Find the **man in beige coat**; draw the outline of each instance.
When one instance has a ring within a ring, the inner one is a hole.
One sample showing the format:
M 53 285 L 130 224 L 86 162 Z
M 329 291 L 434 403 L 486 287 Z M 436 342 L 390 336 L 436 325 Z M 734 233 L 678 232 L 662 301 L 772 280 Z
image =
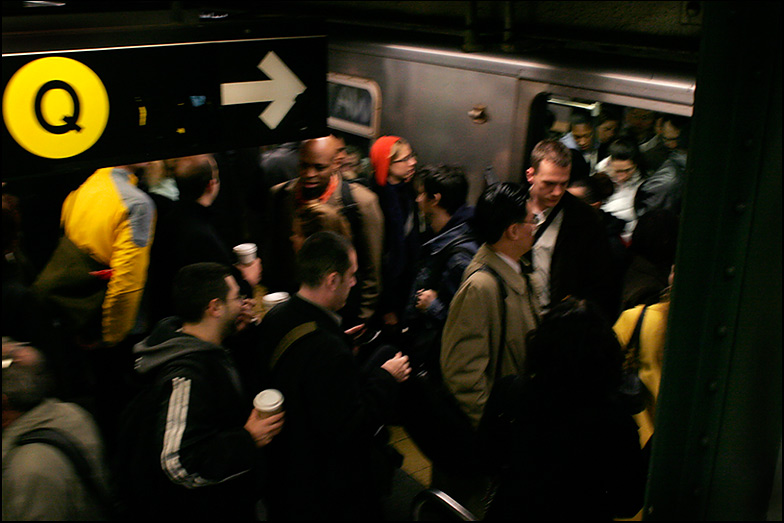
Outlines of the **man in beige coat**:
M 521 257 L 530 250 L 533 242 L 533 217 L 527 208 L 527 192 L 517 184 L 503 183 L 489 187 L 480 198 L 475 209 L 475 224 L 477 235 L 483 244 L 467 268 L 461 286 L 452 300 L 443 333 L 440 360 L 444 382 L 473 426 L 477 429 L 495 381 L 503 376 L 523 372 L 525 359 L 525 338 L 528 332 L 536 326 L 538 312 L 525 268 L 521 264 Z M 477 516 L 482 516 L 481 498 L 484 491 L 484 478 L 448 477 L 435 470 L 433 483 L 462 503 Z M 501 357 L 500 372 L 497 364 Z

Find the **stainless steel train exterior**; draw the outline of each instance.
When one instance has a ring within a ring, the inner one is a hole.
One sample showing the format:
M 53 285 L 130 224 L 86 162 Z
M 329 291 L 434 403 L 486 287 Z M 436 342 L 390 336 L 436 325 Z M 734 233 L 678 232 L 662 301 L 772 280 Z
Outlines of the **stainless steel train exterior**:
M 462 165 L 470 176 L 472 200 L 476 198 L 483 188 L 483 174 L 489 166 L 501 180 L 518 181 L 525 168 L 526 151 L 532 148 L 530 128 L 532 110 L 542 97 L 568 103 L 581 100 L 690 116 L 693 110 L 696 71 L 653 70 L 645 64 L 622 68 L 616 64 L 592 64 L 588 61 L 516 56 L 486 53 L 465 53 L 448 48 L 353 41 L 332 41 L 329 46 L 328 67 L 330 72 L 375 81 L 380 89 L 380 134 L 400 135 L 412 143 L 422 163 L 450 163 Z M 472 111 L 483 112 L 479 117 Z

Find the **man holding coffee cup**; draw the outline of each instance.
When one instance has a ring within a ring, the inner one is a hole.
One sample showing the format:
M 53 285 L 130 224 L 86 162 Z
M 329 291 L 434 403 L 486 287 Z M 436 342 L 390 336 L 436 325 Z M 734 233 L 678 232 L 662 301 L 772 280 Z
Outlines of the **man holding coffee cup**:
M 153 323 L 172 314 L 171 284 L 177 271 L 186 265 L 203 262 L 214 262 L 229 266 L 235 279 L 240 286 L 242 295 L 253 298 L 253 287 L 259 283 L 261 278 L 261 260 L 257 257 L 255 244 L 242 244 L 233 250 L 227 246 L 213 222 L 212 208 L 220 192 L 221 185 L 218 164 L 212 155 L 205 154 L 174 159 L 172 163 L 173 174 L 179 190 L 180 200 L 174 203 L 170 212 L 159 217 L 155 243 L 152 247 L 147 290 L 149 294 L 150 319 Z
M 341 328 L 341 319 L 336 312 L 342 308 L 356 279 L 357 263 L 355 250 L 347 239 L 335 233 L 323 231 L 314 234 L 305 241 L 297 256 L 298 269 L 302 282 L 298 293 L 269 311 L 262 320 L 260 337 L 267 360 L 259 373 L 269 373 L 269 384 L 286 396 L 287 427 L 272 443 L 268 454 L 272 481 L 268 487 L 270 518 L 289 520 L 380 520 L 381 481 L 393 472 L 394 463 L 383 461 L 389 456 L 384 425 L 394 405 L 399 384 L 407 379 L 410 373 L 408 358 L 400 353 L 379 360 L 378 366 L 369 366 L 360 373 L 350 347 L 350 341 Z
M 160 322 L 149 337 L 134 347 L 135 369 L 143 387 L 123 415 L 118 452 L 120 462 L 118 480 L 135 520 L 177 520 L 181 519 L 236 520 L 253 519 L 258 492 L 252 469 L 258 457 L 258 449 L 268 444 L 282 429 L 284 412 L 268 415 L 251 406 L 244 391 L 232 355 L 221 345 L 225 338 L 246 324 L 238 321 L 243 315 L 243 305 L 238 286 L 228 267 L 213 263 L 200 263 L 184 267 L 176 276 L 173 294 L 177 316 Z

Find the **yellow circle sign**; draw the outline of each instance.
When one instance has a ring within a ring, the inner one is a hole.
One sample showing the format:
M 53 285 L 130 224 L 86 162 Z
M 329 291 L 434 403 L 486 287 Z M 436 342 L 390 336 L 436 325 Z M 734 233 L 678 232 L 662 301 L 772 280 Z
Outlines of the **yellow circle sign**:
M 63 57 L 47 57 L 38 59 L 24 65 L 10 78 L 3 95 L 2 108 L 5 124 L 10 134 L 24 149 L 37 156 L 54 159 L 69 158 L 86 151 L 100 138 L 107 124 L 109 113 L 109 102 L 106 90 L 100 79 L 90 68 L 78 61 Z

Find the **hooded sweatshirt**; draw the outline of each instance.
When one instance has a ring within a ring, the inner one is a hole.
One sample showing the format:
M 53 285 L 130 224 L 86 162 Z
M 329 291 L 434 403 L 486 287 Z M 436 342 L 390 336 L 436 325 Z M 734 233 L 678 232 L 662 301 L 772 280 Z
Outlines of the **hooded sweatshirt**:
M 121 490 L 130 496 L 130 508 L 138 518 L 215 520 L 218 516 L 230 520 L 251 518 L 255 500 L 250 470 L 256 457 L 256 449 L 251 436 L 243 427 L 253 407 L 243 392 L 233 360 L 227 349 L 181 332 L 181 322 L 175 318 L 167 318 L 158 324 L 150 336 L 134 347 L 135 370 L 142 383 L 142 389 L 123 415 L 119 448 Z

